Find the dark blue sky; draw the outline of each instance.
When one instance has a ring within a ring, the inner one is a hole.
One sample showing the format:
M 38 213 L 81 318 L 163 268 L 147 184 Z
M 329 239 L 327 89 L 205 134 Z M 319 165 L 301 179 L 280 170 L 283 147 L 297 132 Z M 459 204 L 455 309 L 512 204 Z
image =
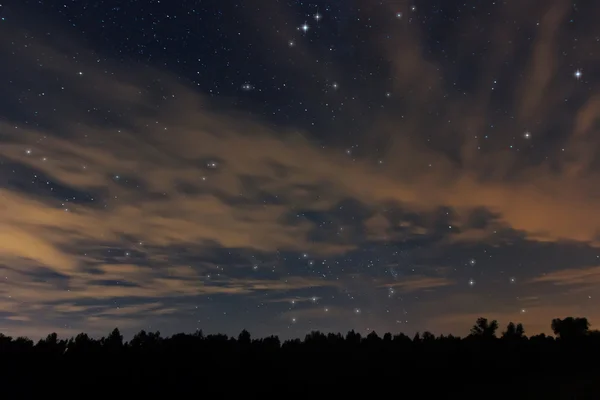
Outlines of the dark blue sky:
M 0 4 L 0 269 L 0 331 L 13 335 L 42 336 L 53 330 L 65 336 L 84 331 L 100 336 L 117 326 L 128 335 L 143 328 L 165 333 L 200 330 L 233 334 L 245 328 L 257 335 L 302 336 L 310 330 L 465 333 L 478 316 L 524 323 L 528 333 L 549 331 L 552 317 L 587 316 L 594 325 L 600 316 L 593 306 L 600 291 L 599 87 L 600 9 L 593 1 L 531 0 L 497 2 L 455 1 L 113 1 L 11 1 Z

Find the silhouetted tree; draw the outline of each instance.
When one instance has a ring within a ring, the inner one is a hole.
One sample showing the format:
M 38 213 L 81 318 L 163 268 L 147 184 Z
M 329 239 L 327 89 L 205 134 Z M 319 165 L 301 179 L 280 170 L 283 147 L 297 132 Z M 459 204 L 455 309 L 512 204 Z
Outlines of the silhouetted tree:
M 502 338 L 505 339 L 521 339 L 525 338 L 525 333 L 523 325 L 520 323 L 516 325 L 512 322 L 510 322 L 507 326 L 506 331 L 502 333 Z
M 246 329 L 242 330 L 238 336 L 238 342 L 243 345 L 250 345 L 251 343 L 251 335 Z
M 495 320 L 489 321 L 485 318 L 481 317 L 477 319 L 477 320 L 475 325 L 470 329 L 471 336 L 481 338 L 495 338 L 496 332 L 498 328 L 498 322 Z
M 423 342 L 430 343 L 434 341 L 436 339 L 434 334 L 428 331 L 426 331 L 423 333 L 422 340 Z
M 359 345 L 361 341 L 361 335 L 353 330 L 352 330 L 348 332 L 346 336 L 346 342 L 350 345 Z
M 108 337 L 104 339 L 102 345 L 111 351 L 120 351 L 123 347 L 123 337 L 118 328 L 115 328 L 109 335 Z
M 557 318 L 552 320 L 551 327 L 554 333 L 561 339 L 567 340 L 571 340 L 583 337 L 588 334 L 590 325 L 587 318 L 578 318 L 568 317 L 564 319 Z

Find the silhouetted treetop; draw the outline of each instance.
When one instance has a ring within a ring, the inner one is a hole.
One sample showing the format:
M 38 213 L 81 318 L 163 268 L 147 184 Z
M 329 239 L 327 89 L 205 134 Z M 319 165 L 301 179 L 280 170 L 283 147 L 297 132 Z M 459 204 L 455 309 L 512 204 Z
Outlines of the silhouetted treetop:
M 553 331 L 559 338 L 569 340 L 580 338 L 588 334 L 590 325 L 587 318 L 578 318 L 568 317 L 564 319 L 557 318 L 552 320 L 551 326 Z
M 481 317 L 482 318 L 478 318 L 475 324 L 470 331 L 471 335 L 475 337 L 486 338 L 495 338 L 496 332 L 498 328 L 498 322 L 495 320 L 489 321 L 485 318 Z

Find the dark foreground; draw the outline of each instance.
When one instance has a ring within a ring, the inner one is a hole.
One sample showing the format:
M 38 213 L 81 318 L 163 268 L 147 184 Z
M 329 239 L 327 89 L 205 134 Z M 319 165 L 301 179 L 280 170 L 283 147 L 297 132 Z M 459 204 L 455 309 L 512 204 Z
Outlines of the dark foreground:
M 346 335 L 312 332 L 303 339 L 281 343 L 277 337 L 254 339 L 245 330 L 235 339 L 224 335 L 180 334 L 163 339 L 158 333 L 139 332 L 130 342 L 125 342 L 117 328 L 107 337 L 97 340 L 82 334 L 68 340 L 60 340 L 54 333 L 36 344 L 25 338 L 14 339 L 0 335 L 0 383 L 2 398 L 60 397 L 65 398 L 235 398 L 316 398 L 484 399 L 600 399 L 600 334 L 590 330 L 586 319 L 578 318 L 554 320 L 552 326 L 557 338 L 543 335 L 526 337 L 522 326 L 510 324 L 500 337 L 496 337 L 497 323 L 480 318 L 467 338 L 427 334 L 413 336 L 385 334 L 382 338 L 373 332 L 365 337 L 352 331 Z

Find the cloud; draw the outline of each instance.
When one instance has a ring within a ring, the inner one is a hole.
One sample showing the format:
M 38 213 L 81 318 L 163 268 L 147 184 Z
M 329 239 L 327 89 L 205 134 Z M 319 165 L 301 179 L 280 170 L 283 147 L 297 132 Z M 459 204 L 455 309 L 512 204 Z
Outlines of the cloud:
M 600 266 L 593 266 L 595 267 L 580 268 L 566 269 L 543 274 L 530 280 L 533 283 L 550 283 L 559 286 L 578 286 L 586 288 L 600 285 Z
M 404 278 L 395 282 L 386 284 L 381 287 L 390 288 L 396 288 L 405 293 L 409 293 L 418 291 L 423 290 L 427 290 L 453 285 L 455 282 L 452 280 L 444 278 L 434 277 L 417 276 L 417 277 Z

